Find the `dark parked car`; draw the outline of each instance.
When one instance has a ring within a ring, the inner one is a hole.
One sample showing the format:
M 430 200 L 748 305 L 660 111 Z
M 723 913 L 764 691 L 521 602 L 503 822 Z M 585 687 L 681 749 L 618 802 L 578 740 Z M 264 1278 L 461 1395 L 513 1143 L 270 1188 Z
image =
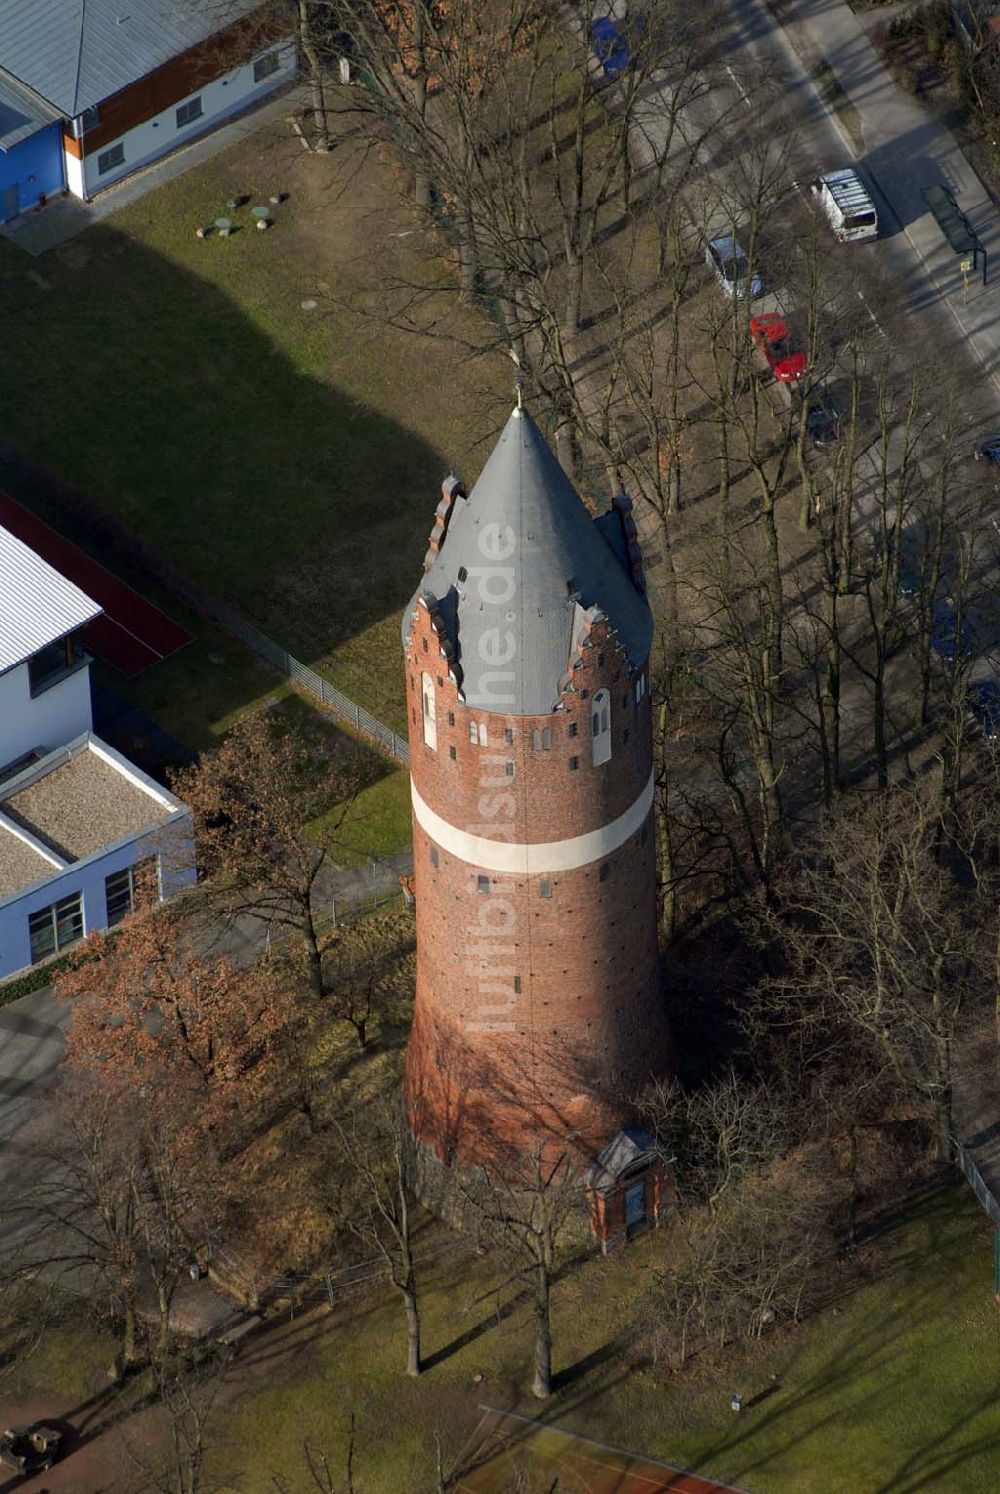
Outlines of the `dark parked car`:
M 966 692 L 966 703 L 970 714 L 988 740 L 993 741 L 1000 739 L 1000 684 L 993 680 L 985 680 L 972 683 Z
M 58 1457 L 62 1434 L 51 1427 L 41 1425 L 32 1427 L 10 1428 L 0 1433 L 0 1466 L 6 1467 L 26 1476 L 48 1470 Z
M 978 442 L 974 448 L 973 455 L 976 460 L 981 460 L 994 465 L 1000 465 L 1000 433 L 994 433 Z
M 591 23 L 590 30 L 592 49 L 605 79 L 613 80 L 626 71 L 631 62 L 631 55 L 628 43 L 619 25 L 608 16 L 595 18 Z
M 926 583 L 925 567 L 929 539 L 926 524 L 917 523 L 902 531 L 899 543 L 899 566 L 896 589 L 899 596 L 912 599 L 920 594 Z
M 830 396 L 824 390 L 818 389 L 809 398 L 806 415 L 806 433 L 814 445 L 821 448 L 837 443 L 842 437 L 842 423 L 840 413 Z
M 951 599 L 939 597 L 934 602 L 932 618 L 931 645 L 937 655 L 945 664 L 956 665 L 973 658 L 980 652 L 980 630 L 972 613 L 967 611 L 963 614 L 960 627 L 958 614 Z

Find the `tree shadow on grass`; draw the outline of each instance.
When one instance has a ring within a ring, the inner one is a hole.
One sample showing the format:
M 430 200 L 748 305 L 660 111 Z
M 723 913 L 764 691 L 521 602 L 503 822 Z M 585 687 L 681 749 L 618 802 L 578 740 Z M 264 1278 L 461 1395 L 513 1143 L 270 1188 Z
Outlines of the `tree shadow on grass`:
M 86 295 L 80 295 L 79 270 L 57 250 L 46 260 L 49 290 L 30 299 L 0 436 L 0 485 L 107 564 L 154 576 L 169 589 L 180 578 L 231 604 L 307 660 L 317 658 L 403 608 L 417 583 L 441 477 L 452 463 L 416 435 L 344 391 L 301 370 L 322 365 L 315 352 L 318 327 L 299 306 L 291 279 L 280 279 L 257 234 L 199 248 L 226 255 L 232 284 L 247 287 L 246 307 L 176 259 L 169 259 L 105 222 L 92 227 L 72 249 L 86 253 Z

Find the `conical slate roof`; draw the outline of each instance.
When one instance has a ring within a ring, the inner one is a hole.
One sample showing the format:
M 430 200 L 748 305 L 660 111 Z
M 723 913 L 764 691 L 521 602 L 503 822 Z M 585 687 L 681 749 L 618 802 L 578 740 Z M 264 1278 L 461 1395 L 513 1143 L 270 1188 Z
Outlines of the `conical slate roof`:
M 468 498 L 456 497 L 445 539 L 419 590 L 437 598 L 453 644 L 464 694 L 468 704 L 517 715 L 545 714 L 557 705 L 559 681 L 569 666 L 582 611 L 596 607 L 617 633 L 617 642 L 636 669 L 646 663 L 652 639 L 653 620 L 645 598 L 591 517 L 529 414 L 518 407 L 512 414 Z M 405 637 L 416 596 L 402 624 Z

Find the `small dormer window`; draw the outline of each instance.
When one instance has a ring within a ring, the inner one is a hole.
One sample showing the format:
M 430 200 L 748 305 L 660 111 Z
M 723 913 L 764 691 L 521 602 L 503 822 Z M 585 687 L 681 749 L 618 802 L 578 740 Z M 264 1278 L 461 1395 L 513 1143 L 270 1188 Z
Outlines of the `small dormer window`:
M 610 696 L 608 690 L 602 689 L 595 693 L 590 707 L 592 742 L 592 761 L 595 766 L 608 762 L 611 756 L 610 705 Z
M 79 633 L 72 633 L 40 650 L 28 660 L 30 692 L 33 697 L 41 694 L 84 665 L 87 661 Z
M 72 120 L 71 131 L 73 138 L 78 140 L 97 127 L 100 122 L 99 108 L 93 105 Z
M 425 672 L 422 676 L 423 739 L 425 744 L 433 750 L 437 748 L 436 729 L 436 701 L 434 684 L 431 675 Z

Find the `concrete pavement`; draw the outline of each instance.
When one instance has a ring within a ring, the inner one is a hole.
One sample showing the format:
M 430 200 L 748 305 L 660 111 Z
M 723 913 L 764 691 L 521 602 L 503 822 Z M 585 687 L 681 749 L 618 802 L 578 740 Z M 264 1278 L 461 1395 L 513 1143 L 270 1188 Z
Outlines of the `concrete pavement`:
M 877 248 L 888 262 L 892 283 L 905 307 L 917 315 L 929 312 L 924 325 L 939 330 L 940 341 L 929 341 L 929 358 L 951 337 L 979 364 L 989 384 L 988 399 L 979 401 L 970 390 L 970 418 L 980 404 L 990 404 L 1000 392 L 1000 219 L 992 199 L 947 126 L 928 109 L 896 87 L 846 0 L 789 0 L 784 27 L 778 29 L 765 0 L 738 0 L 741 15 L 755 15 L 762 29 L 769 28 L 793 48 L 802 67 L 811 74 L 821 59 L 831 67 L 853 109 L 864 149 L 858 160 L 863 172 L 876 188 L 891 214 Z M 1000 1202 L 1000 1075 L 993 1027 L 964 1039 L 957 1059 L 953 1117 L 956 1131 L 990 1191 Z M 921 194 L 924 187 L 946 186 L 985 246 L 994 270 L 984 287 L 981 275 L 972 277 L 966 291 L 958 257 L 950 248 Z M 849 157 L 855 155 L 849 134 L 839 129 Z
M 937 302 L 950 318 L 953 332 L 991 380 L 993 397 L 1000 393 L 1000 219 L 988 192 L 969 163 L 951 129 L 931 110 L 896 86 L 868 38 L 867 32 L 844 0 L 788 0 L 781 30 L 809 73 L 820 60 L 827 62 L 854 111 L 864 149 L 857 161 L 887 207 L 878 251 L 890 265 L 893 286 L 905 307 L 918 313 Z M 923 188 L 947 187 L 986 248 L 993 274 L 984 288 L 981 275 L 973 274 L 965 291 L 959 256 L 952 251 L 923 198 Z M 776 25 L 764 0 L 746 0 L 739 8 L 742 16 L 754 15 L 762 28 Z M 849 155 L 856 155 L 850 136 L 838 125 Z M 940 324 L 940 338 L 949 341 L 947 323 Z

